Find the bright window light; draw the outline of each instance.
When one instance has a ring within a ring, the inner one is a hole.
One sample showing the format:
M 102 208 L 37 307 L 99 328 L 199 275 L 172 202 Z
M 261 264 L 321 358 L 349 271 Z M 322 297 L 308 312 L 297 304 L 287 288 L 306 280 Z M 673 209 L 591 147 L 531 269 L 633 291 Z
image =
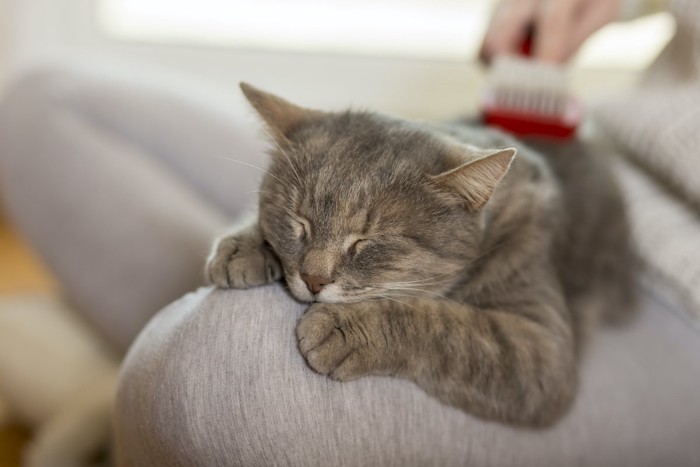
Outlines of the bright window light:
M 494 0 L 142 0 L 97 0 L 96 17 L 99 28 L 109 36 L 116 39 L 151 43 L 265 49 L 315 53 L 338 53 L 377 56 L 393 56 L 441 60 L 464 61 L 475 58 Z M 612 26 L 603 30 L 587 46 L 578 61 L 581 66 L 624 68 L 639 68 L 647 65 L 672 33 L 673 24 L 668 15 L 659 15 L 630 25 Z
M 580 52 L 576 61 L 579 66 L 585 67 L 609 69 L 639 69 L 646 68 L 660 52 L 672 36 L 675 30 L 675 25 L 670 13 L 659 13 L 630 22 L 614 24 L 605 27 L 589 39 Z
M 369 55 L 394 55 L 416 57 L 462 59 L 472 53 L 478 38 L 482 33 L 490 1 L 390 0 L 114 0 L 100 0 L 97 11 L 99 24 L 109 35 L 119 38 L 164 43 L 178 43 L 315 52 L 337 52 Z

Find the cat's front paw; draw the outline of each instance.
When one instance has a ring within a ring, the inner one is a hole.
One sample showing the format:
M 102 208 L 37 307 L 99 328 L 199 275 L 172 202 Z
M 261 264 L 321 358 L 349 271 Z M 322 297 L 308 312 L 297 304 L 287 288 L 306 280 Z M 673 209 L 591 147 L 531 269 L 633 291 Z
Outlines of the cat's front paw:
M 240 289 L 269 284 L 282 278 L 282 269 L 273 252 L 268 249 L 260 239 L 243 235 L 234 235 L 221 238 L 215 245 L 205 267 L 206 276 L 209 282 L 219 287 Z
M 382 331 L 381 314 L 376 312 L 368 312 L 367 305 L 362 303 L 342 304 L 317 303 L 312 305 L 309 310 L 300 320 L 296 329 L 299 348 L 309 365 L 317 372 L 341 381 L 348 381 L 370 374 L 381 372 L 387 363 L 387 338 Z

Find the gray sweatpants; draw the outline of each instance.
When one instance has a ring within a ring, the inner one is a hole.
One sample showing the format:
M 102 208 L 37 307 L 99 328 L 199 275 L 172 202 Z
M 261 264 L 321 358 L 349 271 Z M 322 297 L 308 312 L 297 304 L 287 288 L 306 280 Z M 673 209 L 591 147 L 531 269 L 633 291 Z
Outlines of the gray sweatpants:
M 631 327 L 601 330 L 583 362 L 580 393 L 570 414 L 558 425 L 547 431 L 528 431 L 482 421 L 440 403 L 409 382 L 385 377 L 366 378 L 347 383 L 335 382 L 310 370 L 297 350 L 294 334 L 295 323 L 306 307 L 293 301 L 279 285 L 242 291 L 200 289 L 163 309 L 141 334 L 125 359 L 118 396 L 116 425 L 121 466 L 431 466 L 435 465 L 466 466 L 694 466 L 700 459 L 697 437 L 700 427 L 700 405 L 681 402 L 696 400 L 700 371 L 700 338 L 651 297 L 644 300 L 641 317 Z
M 122 466 L 409 465 L 541 466 L 546 465 L 614 466 L 699 465 L 700 404 L 694 403 L 700 382 L 700 340 L 695 332 L 676 318 L 667 305 L 647 296 L 639 319 L 627 328 L 601 330 L 582 361 L 581 390 L 571 413 L 552 430 L 533 432 L 482 421 L 439 403 L 408 382 L 389 378 L 366 378 L 350 383 L 336 383 L 309 370 L 296 349 L 293 327 L 305 307 L 290 299 L 279 285 L 244 291 L 199 290 L 171 304 L 150 321 L 129 351 L 122 370 L 116 407 L 117 454 Z M 8 211 L 59 278 L 67 295 L 112 342 L 124 349 L 159 308 L 201 283 L 201 270 L 210 239 L 253 199 L 258 177 L 256 170 L 230 163 L 224 157 L 264 166 L 261 146 L 248 130 L 256 125 L 208 105 L 201 98 L 183 97 L 156 88 L 52 72 L 36 75 L 17 86 L 0 110 L 0 183 Z
M 54 70 L 35 73 L 15 85 L 0 106 L 0 197 L 9 215 L 57 277 L 65 293 L 84 315 L 122 353 L 155 312 L 178 297 L 202 284 L 203 266 L 211 241 L 235 216 L 254 205 L 261 171 L 246 164 L 264 167 L 267 163 L 263 142 L 257 136 L 256 120 L 240 116 L 243 102 L 233 98 L 234 92 L 202 96 L 158 85 Z

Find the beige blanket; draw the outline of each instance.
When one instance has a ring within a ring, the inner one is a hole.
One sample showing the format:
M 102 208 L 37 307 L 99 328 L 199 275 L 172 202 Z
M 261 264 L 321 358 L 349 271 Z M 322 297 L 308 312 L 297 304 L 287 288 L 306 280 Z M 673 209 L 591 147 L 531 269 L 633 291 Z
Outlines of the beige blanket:
M 631 95 L 620 98 L 600 106 L 596 112 L 598 125 L 630 160 L 632 164 L 619 163 L 619 173 L 630 207 L 631 217 L 641 257 L 659 277 L 667 279 L 679 290 L 689 303 L 693 315 L 700 320 L 700 0 L 674 0 L 669 5 L 677 23 L 677 33 L 647 73 L 639 89 Z
M 617 172 L 628 207 L 637 249 L 650 272 L 649 278 L 655 282 L 655 287 L 673 288 L 685 304 L 684 308 L 690 312 L 690 316 L 700 324 L 700 220 L 695 212 L 677 200 L 675 196 L 654 181 L 648 174 L 624 160 L 619 160 L 616 165 Z

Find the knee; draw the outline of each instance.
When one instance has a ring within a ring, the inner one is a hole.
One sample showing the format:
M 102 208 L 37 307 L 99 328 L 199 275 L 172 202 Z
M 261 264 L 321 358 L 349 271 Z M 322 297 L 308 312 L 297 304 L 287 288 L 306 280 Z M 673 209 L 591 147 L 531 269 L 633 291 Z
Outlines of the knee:
M 42 145 L 47 144 L 46 135 L 51 133 L 52 126 L 61 119 L 66 103 L 72 99 L 76 92 L 78 80 L 69 73 L 56 69 L 44 69 L 24 75 L 9 88 L 0 106 L 0 163 L 2 167 L 0 174 L 5 173 L 6 182 L 34 168 L 38 163 L 35 159 L 40 158 L 44 151 Z
M 199 312 L 206 312 L 206 299 L 208 292 L 200 289 L 197 293 L 189 294 L 165 308 L 145 327 L 131 348 L 122 366 L 119 378 L 115 406 L 115 454 L 119 465 L 128 466 L 151 465 L 167 465 L 168 456 L 175 455 L 187 425 L 185 408 L 189 405 L 187 387 L 188 376 L 194 377 L 195 367 L 189 374 L 183 364 L 187 347 L 187 338 L 193 325 L 191 317 Z
M 25 120 L 29 116 L 37 117 L 70 98 L 75 92 L 77 79 L 70 72 L 52 68 L 46 68 L 33 71 L 22 76 L 10 86 L 0 110 L 0 114 L 3 120 L 3 124 L 8 124 L 12 121 Z
M 265 362 L 260 362 L 261 354 L 279 353 L 283 330 L 291 330 L 301 307 L 288 298 L 278 285 L 245 291 L 227 291 L 204 289 L 180 299 L 159 313 L 138 337 L 123 365 L 117 392 L 115 416 L 116 455 L 120 465 L 200 465 L 206 458 L 210 465 L 219 465 L 218 459 L 227 459 L 224 464 L 238 465 L 230 460 L 242 451 L 233 434 L 242 429 L 238 424 L 251 422 L 236 416 L 247 395 L 262 392 L 268 384 L 261 376 Z M 275 313 L 288 316 L 283 322 L 270 325 L 267 320 L 275 320 Z M 271 314 L 266 316 L 267 310 L 274 310 Z

